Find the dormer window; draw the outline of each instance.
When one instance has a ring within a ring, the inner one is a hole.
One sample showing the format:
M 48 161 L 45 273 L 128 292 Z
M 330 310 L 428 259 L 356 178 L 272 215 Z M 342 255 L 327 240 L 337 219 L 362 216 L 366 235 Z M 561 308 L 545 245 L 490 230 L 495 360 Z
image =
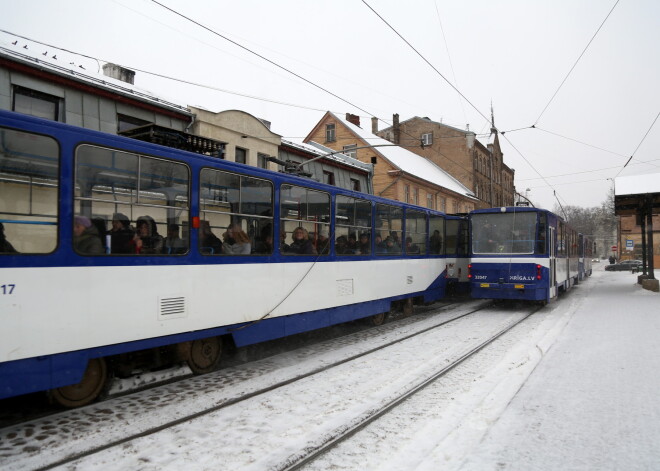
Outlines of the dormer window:
M 330 124 L 326 124 L 326 142 L 335 142 L 336 140 L 335 129 L 335 125 L 336 124 L 332 123 Z

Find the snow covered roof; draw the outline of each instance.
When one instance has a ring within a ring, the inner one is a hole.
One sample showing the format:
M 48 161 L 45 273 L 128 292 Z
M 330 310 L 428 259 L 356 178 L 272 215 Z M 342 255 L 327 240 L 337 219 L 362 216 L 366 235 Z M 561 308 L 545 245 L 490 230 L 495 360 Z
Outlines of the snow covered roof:
M 27 65 L 39 70 L 46 71 L 53 74 L 126 96 L 139 101 L 147 102 L 162 108 L 188 115 L 193 114 L 185 105 L 176 103 L 158 96 L 153 93 L 126 82 L 106 76 L 101 71 L 101 64 L 95 59 L 90 58 L 47 46 L 0 31 L 0 56 L 21 64 Z
M 467 197 L 474 198 L 474 193 L 449 174 L 444 170 L 431 161 L 399 146 L 393 146 L 391 142 L 381 138 L 339 117 L 333 113 L 329 112 L 337 121 L 339 121 L 348 128 L 368 145 L 377 146 L 384 145 L 388 147 L 377 147 L 372 149 L 404 172 Z
M 615 180 L 615 196 L 630 195 L 635 195 L 651 193 L 660 193 L 660 173 L 651 174 L 616 177 Z
M 313 141 L 306 143 L 296 140 L 294 141 L 282 139 L 282 144 L 288 145 L 299 149 L 319 157 L 325 155 L 327 159 L 332 160 L 338 163 L 360 169 L 367 172 L 371 172 L 371 164 L 364 163 L 348 155 L 341 153 L 331 154 L 333 155 L 326 155 L 335 152 L 335 150 L 324 146 Z

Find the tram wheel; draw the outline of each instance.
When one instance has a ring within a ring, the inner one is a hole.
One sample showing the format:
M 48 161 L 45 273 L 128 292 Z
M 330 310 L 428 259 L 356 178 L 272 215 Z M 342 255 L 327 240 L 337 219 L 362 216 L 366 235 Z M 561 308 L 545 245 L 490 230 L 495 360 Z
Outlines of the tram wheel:
M 405 299 L 402 303 L 402 311 L 404 316 L 407 317 L 413 315 L 414 311 L 413 299 L 411 298 L 407 298 L 409 299 Z
M 222 349 L 222 342 L 220 337 L 209 337 L 179 344 L 179 352 L 180 356 L 189 366 L 193 373 L 198 374 L 203 374 L 215 370 L 221 357 Z
M 384 324 L 387 318 L 387 312 L 377 314 L 373 315 L 368 318 L 368 323 L 373 326 L 379 326 Z
M 79 383 L 50 390 L 50 396 L 56 403 L 69 408 L 84 406 L 94 401 L 101 392 L 106 384 L 108 376 L 108 369 L 104 358 L 94 358 L 89 361 L 82 379 Z

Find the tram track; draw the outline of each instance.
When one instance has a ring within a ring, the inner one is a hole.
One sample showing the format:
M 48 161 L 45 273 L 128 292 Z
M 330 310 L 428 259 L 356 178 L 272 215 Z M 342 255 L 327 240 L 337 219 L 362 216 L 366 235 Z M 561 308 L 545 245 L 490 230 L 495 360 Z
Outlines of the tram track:
M 73 447 L 59 454 L 55 453 L 53 461 L 30 469 L 51 469 L 55 467 L 62 466 L 127 443 L 177 426 L 184 423 L 209 415 L 228 407 L 268 393 L 291 384 L 319 374 L 402 342 L 407 341 L 436 329 L 452 323 L 483 310 L 490 304 L 485 304 L 475 309 L 471 309 L 409 334 L 381 344 L 376 347 L 364 350 L 357 354 L 346 357 L 339 361 L 331 363 L 312 369 L 304 374 L 290 377 L 272 384 L 267 387 L 254 390 L 248 393 L 227 399 L 215 405 L 196 412 L 179 415 L 176 419 L 171 420 L 124 435 L 120 438 L 112 439 L 101 445 L 93 446 L 83 450 L 78 447 Z M 7 435 L 0 430 L 0 444 L 6 441 Z M 102 408 L 105 404 L 101 403 L 97 406 Z M 88 421 L 94 422 L 94 418 L 89 418 Z M 440 309 L 446 310 L 446 306 Z M 396 403 L 390 406 L 395 407 Z
M 280 471 L 294 471 L 302 469 L 316 459 L 334 448 L 388 413 L 407 400 L 450 372 L 494 342 L 543 308 L 543 306 L 539 306 L 505 327 L 495 334 L 443 367 L 408 391 L 366 416 L 359 422 L 328 440 L 320 446 L 306 452 L 301 456 L 297 457 L 283 467 L 276 468 Z

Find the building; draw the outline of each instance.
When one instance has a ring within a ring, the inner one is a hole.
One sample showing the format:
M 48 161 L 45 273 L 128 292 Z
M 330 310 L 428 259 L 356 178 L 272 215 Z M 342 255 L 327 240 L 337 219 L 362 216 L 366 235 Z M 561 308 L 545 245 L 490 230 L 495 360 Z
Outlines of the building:
M 326 147 L 340 151 L 362 162 L 375 164 L 373 174 L 373 188 L 374 194 L 395 200 L 402 201 L 450 213 L 468 212 L 475 208 L 476 199 L 469 189 L 433 162 L 414 153 L 407 148 L 400 147 L 361 128 L 358 116 L 347 114 L 345 120 L 331 112 L 327 112 L 307 136 L 305 142 L 316 142 Z
M 291 169 L 293 174 L 301 172 L 318 181 L 341 188 L 373 194 L 372 180 L 373 164 L 367 164 L 342 153 L 336 153 L 331 149 L 314 142 L 306 143 L 297 143 L 283 139 L 280 147 L 279 158 L 281 162 Z
M 399 144 L 413 152 L 431 161 L 444 170 L 473 192 L 479 201 L 474 205 L 478 208 L 514 205 L 515 188 L 514 181 L 515 171 L 504 164 L 497 131 L 493 121 L 488 140 L 485 145 L 480 142 L 474 132 L 463 130 L 434 121 L 428 118 L 415 117 L 399 123 L 399 117 L 396 113 L 393 117 L 393 126 L 381 130 L 377 130 L 377 120 L 372 118 L 372 133 L 394 143 Z M 421 142 L 424 144 L 423 148 L 417 144 Z
M 277 165 L 271 162 L 269 158 L 278 155 L 278 150 L 281 143 L 281 136 L 271 131 L 269 122 L 260 119 L 246 112 L 238 110 L 228 110 L 215 113 L 198 107 L 189 107 L 196 117 L 191 127 L 193 134 L 225 143 L 225 159 L 266 169 L 277 170 Z
M 106 75 L 99 75 L 79 68 L 75 70 L 71 64 L 65 64 L 58 60 L 56 55 L 45 55 L 31 47 L 27 50 L 18 41 L 13 50 L 0 46 L 0 108 L 19 112 L 95 130 L 114 134 L 149 123 L 184 132 L 191 123 L 194 116 L 186 107 L 160 99 L 145 91 L 140 90 L 132 84 L 133 72 L 111 64 L 106 64 L 103 69 Z
M 134 85 L 135 72 L 114 64 L 104 64 L 102 74 L 72 63 L 44 50 L 37 44 L 18 41 L 0 48 L 0 109 L 15 111 L 99 131 L 121 135 L 162 145 L 186 150 L 276 171 L 281 169 L 273 159 L 284 156 L 284 160 L 297 153 L 300 162 L 317 157 L 324 151 L 309 145 L 306 150 L 290 142 L 283 144 L 281 136 L 271 131 L 269 122 L 239 110 L 229 110 L 215 113 L 199 107 L 188 107 L 165 100 Z M 334 180 L 336 185 L 347 188 L 359 188 L 363 191 L 370 189 L 370 167 L 345 156 L 331 156 L 306 167 L 316 181 Z

